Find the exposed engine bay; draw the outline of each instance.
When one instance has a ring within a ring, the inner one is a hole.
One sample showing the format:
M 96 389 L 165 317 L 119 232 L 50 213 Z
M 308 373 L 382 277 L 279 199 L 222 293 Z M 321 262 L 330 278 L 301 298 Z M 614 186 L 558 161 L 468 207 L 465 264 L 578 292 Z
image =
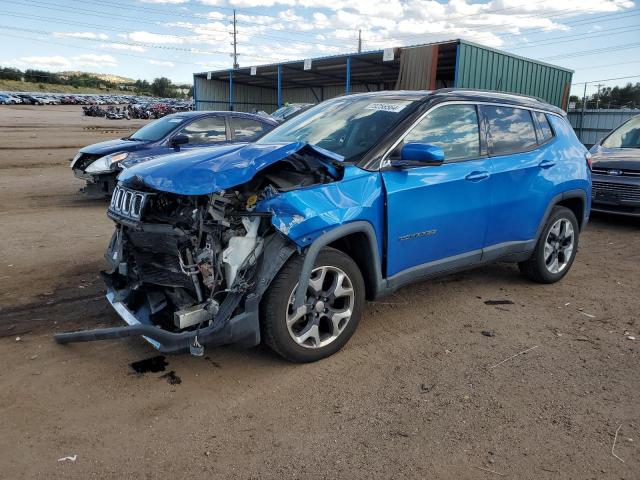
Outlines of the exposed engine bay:
M 113 271 L 103 275 L 116 300 L 133 312 L 143 312 L 151 324 L 171 332 L 199 329 L 211 325 L 224 302 L 231 297 L 239 300 L 229 309 L 241 308 L 242 298 L 254 289 L 266 242 L 271 236 L 280 235 L 271 224 L 271 213 L 256 210 L 261 201 L 286 191 L 340 180 L 343 167 L 308 153 L 295 153 L 259 171 L 250 181 L 238 186 L 206 195 L 188 196 L 163 192 L 133 182 L 117 185 L 107 214 L 116 222 L 116 229 L 105 255 Z

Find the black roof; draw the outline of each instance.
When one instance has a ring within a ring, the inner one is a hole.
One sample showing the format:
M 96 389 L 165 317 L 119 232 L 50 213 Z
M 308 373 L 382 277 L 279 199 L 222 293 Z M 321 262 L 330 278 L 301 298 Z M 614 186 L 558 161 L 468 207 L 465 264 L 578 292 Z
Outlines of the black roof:
M 277 125 L 279 123 L 268 117 L 251 113 L 232 111 L 186 111 L 184 112 L 178 112 L 170 115 L 170 116 L 191 118 L 198 117 L 223 116 L 231 116 L 256 120 L 273 125 Z
M 500 103 L 548 111 L 564 116 L 566 116 L 566 112 L 559 108 L 544 101 L 536 97 L 511 93 L 507 93 L 485 90 L 458 88 L 448 88 L 431 91 L 427 90 L 394 90 L 371 92 L 354 94 L 350 95 L 354 97 L 363 96 L 391 96 L 406 97 L 415 100 L 467 101 L 474 102 L 483 102 Z

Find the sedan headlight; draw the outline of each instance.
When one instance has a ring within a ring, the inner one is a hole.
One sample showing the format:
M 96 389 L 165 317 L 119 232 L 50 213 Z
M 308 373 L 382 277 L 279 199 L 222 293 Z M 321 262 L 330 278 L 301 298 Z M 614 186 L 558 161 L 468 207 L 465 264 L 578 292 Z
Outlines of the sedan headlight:
M 69 167 L 73 169 L 77 161 L 81 158 L 83 154 L 82 152 L 78 152 L 74 157 L 71 162 Z
M 112 171 L 112 167 L 117 163 L 127 158 L 129 154 L 128 152 L 122 152 L 104 156 L 98 159 L 92 163 L 86 168 L 85 172 L 94 174 L 103 173 L 108 173 Z

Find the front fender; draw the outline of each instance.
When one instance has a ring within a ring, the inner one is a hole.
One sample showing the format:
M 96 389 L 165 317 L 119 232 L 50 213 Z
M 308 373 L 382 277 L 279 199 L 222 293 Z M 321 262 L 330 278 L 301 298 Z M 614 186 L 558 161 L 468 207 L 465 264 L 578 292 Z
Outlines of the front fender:
M 300 249 L 310 245 L 322 234 L 337 227 L 356 221 L 365 221 L 371 224 L 376 232 L 383 232 L 383 189 L 380 175 L 376 172 L 369 172 L 354 166 L 346 166 L 342 180 L 281 193 L 264 200 L 257 205 L 257 211 L 271 213 L 273 226 L 293 241 Z M 382 252 L 382 236 L 378 234 L 377 249 Z

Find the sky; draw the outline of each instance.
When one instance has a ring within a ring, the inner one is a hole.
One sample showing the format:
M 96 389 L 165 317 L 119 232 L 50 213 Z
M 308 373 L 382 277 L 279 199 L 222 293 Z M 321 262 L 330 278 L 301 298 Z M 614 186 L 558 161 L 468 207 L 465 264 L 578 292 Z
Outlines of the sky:
M 608 86 L 640 81 L 640 3 L 629 0 L 440 0 L 203 0 L 0 0 L 0 66 L 43 69 L 53 71 L 80 70 L 151 80 L 163 75 L 178 83 L 192 83 L 192 73 L 232 67 L 232 17 L 235 8 L 237 23 L 238 64 L 247 66 L 355 52 L 361 30 L 363 51 L 462 38 L 512 53 L 575 70 L 571 94 L 582 95 L 585 82 L 638 75 L 634 78 L 598 82 Z M 597 82 L 587 84 L 588 95 L 597 89 Z

